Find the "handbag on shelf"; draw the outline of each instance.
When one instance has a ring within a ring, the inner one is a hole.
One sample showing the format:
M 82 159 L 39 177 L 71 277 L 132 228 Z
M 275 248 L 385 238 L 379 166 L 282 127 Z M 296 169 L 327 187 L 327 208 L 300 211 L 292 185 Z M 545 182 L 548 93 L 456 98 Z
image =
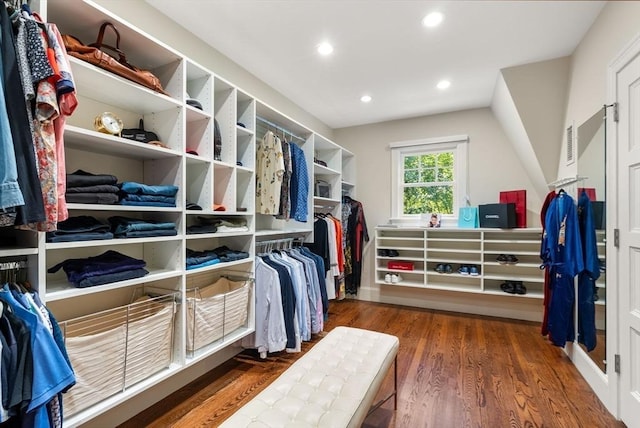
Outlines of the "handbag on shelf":
M 140 119 L 138 128 L 123 129 L 120 136 L 123 138 L 135 141 L 144 143 L 148 143 L 152 141 L 159 141 L 158 135 L 153 132 L 144 130 L 144 124 L 143 119 Z
M 478 207 L 472 207 L 468 206 L 459 208 L 458 223 L 458 228 L 479 228 L 479 214 Z
M 75 37 L 67 34 L 62 36 L 65 47 L 69 55 L 85 61 L 158 92 L 167 95 L 159 79 L 151 71 L 140 69 L 128 62 L 125 54 L 120 48 L 120 34 L 114 25 L 110 22 L 106 22 L 101 25 L 99 30 L 96 42 L 86 45 Z M 116 43 L 115 47 L 103 43 L 105 32 L 108 27 L 116 34 Z M 115 53 L 119 59 L 116 59 L 109 54 L 105 50 Z

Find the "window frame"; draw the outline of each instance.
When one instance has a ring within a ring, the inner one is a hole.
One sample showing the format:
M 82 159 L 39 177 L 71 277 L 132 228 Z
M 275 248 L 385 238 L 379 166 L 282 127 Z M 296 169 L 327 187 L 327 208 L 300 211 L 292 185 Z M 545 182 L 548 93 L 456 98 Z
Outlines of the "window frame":
M 442 220 L 455 220 L 458 216 L 459 207 L 466 206 L 468 199 L 468 147 L 469 139 L 467 135 L 458 135 L 445 137 L 390 143 L 391 156 L 391 219 L 414 220 L 420 219 L 421 214 L 403 214 L 404 164 L 404 155 L 431 154 L 435 152 L 454 151 L 453 214 L 442 214 Z

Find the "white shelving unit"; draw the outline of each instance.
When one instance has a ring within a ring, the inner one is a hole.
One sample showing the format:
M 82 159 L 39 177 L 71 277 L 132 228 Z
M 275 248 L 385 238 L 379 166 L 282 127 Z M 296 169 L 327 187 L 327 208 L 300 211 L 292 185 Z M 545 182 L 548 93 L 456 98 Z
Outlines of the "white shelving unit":
M 400 228 L 378 227 L 376 231 L 376 283 L 394 286 L 405 286 L 461 292 L 478 293 L 542 299 L 544 275 L 540 267 L 539 251 L 542 231 L 537 229 L 456 229 Z M 500 285 L 507 281 L 522 281 L 527 290 L 525 295 L 516 295 L 508 294 L 501 290 Z M 515 264 L 500 264 L 496 258 L 502 254 L 516 256 L 519 261 Z M 462 265 L 477 266 L 479 274 L 475 276 L 457 272 Z M 412 269 L 389 269 L 389 262 L 406 262 L 414 264 Z M 387 273 L 399 275 L 403 279 L 396 283 L 390 284 L 384 280 Z M 451 265 L 451 273 L 441 273 L 435 270 L 439 264 Z M 388 256 L 389 249 L 398 253 L 394 256 Z
M 78 109 L 67 120 L 64 136 L 67 174 L 81 169 L 94 174 L 116 175 L 118 182 L 130 181 L 152 185 L 173 185 L 179 188 L 175 207 L 133 206 L 69 203 L 69 216 L 91 215 L 105 224 L 112 215 L 176 223 L 176 236 L 47 243 L 45 234 L 0 227 L 0 261 L 27 260 L 29 280 L 61 325 L 68 321 L 96 315 L 131 305 L 134 296 L 142 292 L 175 296 L 176 310 L 172 325 L 171 358 L 152 373 L 111 396 L 65 414 L 64 427 L 73 427 L 104 418 L 119 410 L 122 403 L 131 412 L 130 400 L 138 404 L 137 412 L 150 404 L 144 397 L 157 397 L 156 387 L 166 392 L 166 380 L 171 379 L 173 387 L 178 388 L 242 350 L 236 343 L 254 330 L 253 291 L 247 303 L 247 323 L 194 352 L 187 352 L 187 295 L 194 289 L 212 283 L 224 275 L 253 276 L 256 241 L 299 236 L 310 242 L 313 238 L 313 214 L 318 206 L 339 216 L 342 191 L 353 195 L 355 188 L 355 158 L 353 154 L 249 94 L 163 43 L 144 33 L 90 0 L 38 1 L 42 17 L 56 23 L 62 34 L 72 34 L 83 41 L 92 42 L 101 23 L 109 20 L 118 27 L 129 62 L 151 71 L 159 77 L 168 95 L 158 93 L 75 58 L 70 59 L 79 101 Z M 255 212 L 255 164 L 257 140 L 264 136 L 265 120 L 304 152 L 309 179 L 306 221 L 282 220 Z M 48 269 L 65 260 L 99 255 L 109 249 L 146 261 L 147 274 L 143 277 L 85 288 L 76 288 L 68 281 L 63 269 L 49 274 Z M 155 132 L 163 146 L 141 143 L 97 132 L 93 128 L 94 117 L 105 111 L 111 111 L 123 120 L 125 128 L 137 128 L 141 118 L 146 130 Z M 186 268 L 186 250 L 210 250 L 223 246 L 248 253 L 250 257 L 191 270 Z M 249 231 L 199 234 L 187 234 L 187 228 L 199 222 L 200 218 L 244 220 Z M 331 184 L 331 195 L 314 197 L 314 181 L 321 178 Z M 219 126 L 222 142 L 220 158 L 214 153 L 215 121 Z M 198 99 L 203 109 L 187 104 L 187 98 Z M 187 203 L 197 204 L 202 210 L 187 209 Z M 314 164 L 314 156 L 325 162 L 326 166 Z

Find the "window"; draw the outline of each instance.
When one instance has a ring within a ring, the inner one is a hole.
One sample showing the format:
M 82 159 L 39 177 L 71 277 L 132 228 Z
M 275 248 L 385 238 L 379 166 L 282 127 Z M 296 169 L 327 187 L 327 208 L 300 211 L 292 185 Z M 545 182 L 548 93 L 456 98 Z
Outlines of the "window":
M 467 184 L 467 156 L 468 136 L 455 136 L 426 140 L 395 143 L 391 143 L 392 159 L 392 217 L 399 218 L 410 218 L 429 213 L 440 213 L 444 219 L 456 217 L 459 206 L 463 206 L 466 199 Z

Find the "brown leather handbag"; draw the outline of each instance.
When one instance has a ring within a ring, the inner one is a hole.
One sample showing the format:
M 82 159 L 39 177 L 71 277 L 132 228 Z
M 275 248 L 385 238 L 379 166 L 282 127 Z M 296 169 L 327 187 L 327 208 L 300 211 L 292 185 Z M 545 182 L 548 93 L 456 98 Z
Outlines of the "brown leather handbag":
M 120 48 L 120 34 L 114 25 L 110 22 L 106 22 L 101 25 L 96 42 L 88 45 L 86 45 L 72 35 L 65 35 L 62 36 L 68 54 L 116 74 L 120 76 L 163 94 L 168 95 L 164 90 L 160 81 L 151 71 L 139 69 L 127 61 L 125 53 Z M 103 43 L 104 35 L 107 28 L 112 29 L 116 36 L 116 43 L 115 47 Z M 108 50 L 117 54 L 118 60 L 103 50 Z

